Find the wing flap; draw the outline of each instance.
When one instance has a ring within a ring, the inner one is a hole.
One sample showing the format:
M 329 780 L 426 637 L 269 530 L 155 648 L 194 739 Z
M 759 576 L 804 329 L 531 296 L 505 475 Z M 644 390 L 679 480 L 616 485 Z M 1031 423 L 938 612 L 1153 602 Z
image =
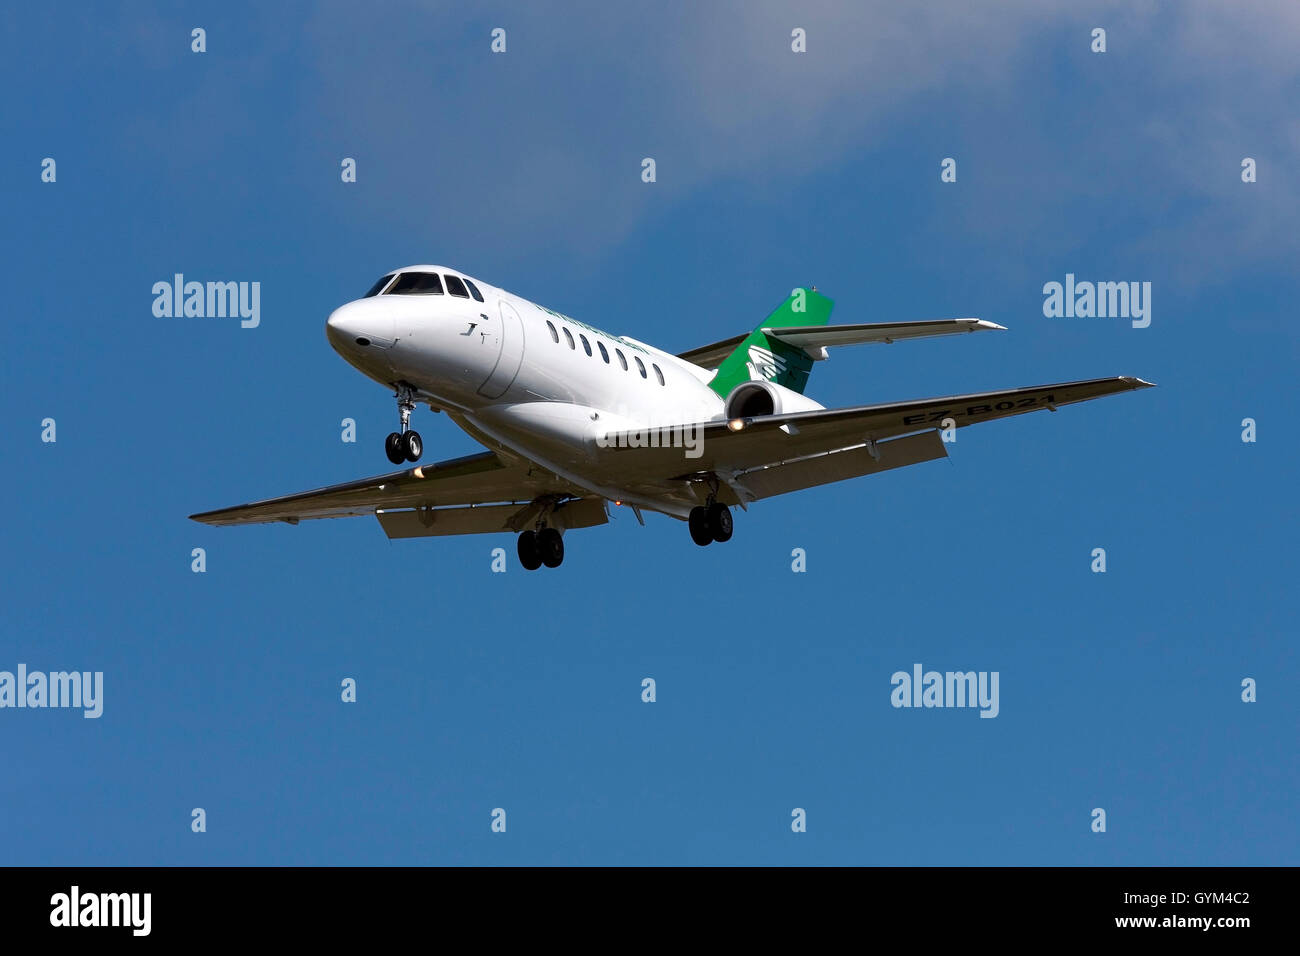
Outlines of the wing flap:
M 398 472 L 189 516 L 194 520 L 214 526 L 238 525 L 282 521 L 293 523 L 304 520 L 373 514 L 380 510 L 531 501 L 542 495 L 568 492 L 552 475 L 504 461 L 491 451 Z
M 918 463 L 947 457 L 946 447 L 936 430 L 921 433 L 880 443 L 873 448 L 863 446 L 829 452 L 783 464 L 766 466 L 738 474 L 733 480 L 757 500 L 851 478 L 873 474 Z
M 386 535 L 391 539 L 502 532 L 514 533 L 523 527 L 519 520 L 530 505 L 504 504 L 472 507 L 457 507 L 378 512 L 376 516 Z M 566 530 L 596 526 L 608 522 L 604 501 L 598 498 L 586 498 L 560 504 L 548 517 L 548 524 Z

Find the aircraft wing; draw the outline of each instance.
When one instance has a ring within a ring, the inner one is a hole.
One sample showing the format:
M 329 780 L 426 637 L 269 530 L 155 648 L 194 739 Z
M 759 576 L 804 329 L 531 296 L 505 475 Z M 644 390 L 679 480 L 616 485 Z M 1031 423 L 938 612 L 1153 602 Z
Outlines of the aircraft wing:
M 766 336 L 806 350 L 815 358 L 825 358 L 821 350 L 827 347 L 872 343 L 890 343 L 900 340 L 990 330 L 1006 330 L 1003 326 L 976 318 L 959 318 L 893 323 L 797 326 L 768 328 L 761 329 Z M 749 335 L 746 333 L 678 354 L 678 357 L 704 368 L 715 368 Z
M 302 520 L 376 514 L 389 538 L 518 530 L 513 526 L 527 520 L 534 501 L 550 494 L 562 499 L 575 492 L 547 472 L 507 461 L 493 452 L 486 452 L 387 474 L 190 516 L 195 521 L 216 526 L 236 525 L 282 521 L 295 525 Z M 606 522 L 603 503 L 596 498 L 562 504 L 551 522 L 566 527 L 583 527 Z
M 674 477 L 686 477 L 707 470 L 730 478 L 734 487 L 747 488 L 750 499 L 944 456 L 946 452 L 934 433 L 948 418 L 957 428 L 1034 411 L 1048 410 L 1117 393 L 1149 387 L 1153 384 L 1131 376 L 1116 377 L 892 403 L 760 416 L 686 426 L 698 430 L 700 456 L 688 459 L 680 447 L 636 448 L 641 439 L 635 432 L 607 435 L 603 441 L 623 469 L 675 469 Z M 833 453 L 850 456 L 816 462 L 815 458 Z M 761 494 L 758 486 L 774 489 Z

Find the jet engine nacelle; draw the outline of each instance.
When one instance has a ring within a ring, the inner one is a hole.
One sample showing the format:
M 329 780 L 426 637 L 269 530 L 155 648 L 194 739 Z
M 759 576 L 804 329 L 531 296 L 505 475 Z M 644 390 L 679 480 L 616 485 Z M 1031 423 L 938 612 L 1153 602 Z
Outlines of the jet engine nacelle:
M 725 418 L 729 420 L 786 413 L 819 410 L 825 407 L 798 392 L 768 381 L 749 381 L 736 386 L 727 397 L 725 405 Z

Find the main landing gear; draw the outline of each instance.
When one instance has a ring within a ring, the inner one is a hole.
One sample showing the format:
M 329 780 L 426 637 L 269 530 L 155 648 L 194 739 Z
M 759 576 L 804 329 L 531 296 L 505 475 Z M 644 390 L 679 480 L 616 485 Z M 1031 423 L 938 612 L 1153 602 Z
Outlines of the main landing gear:
M 400 416 L 400 432 L 389 433 L 385 441 L 385 453 L 392 464 L 399 464 L 405 461 L 415 463 L 422 455 L 422 441 L 418 432 L 410 429 L 410 416 L 415 407 L 412 390 L 406 386 L 398 386 L 396 394 Z
M 705 506 L 697 506 L 689 512 L 688 522 L 691 538 L 697 545 L 706 546 L 715 541 L 721 543 L 729 540 L 733 533 L 733 520 L 729 507 L 715 501 L 711 501 Z
M 559 567 L 563 560 L 564 554 L 563 538 L 559 530 L 551 527 L 544 527 L 537 531 L 527 530 L 519 535 L 517 545 L 518 556 L 522 567 L 528 571 L 536 570 L 544 564 L 549 568 Z

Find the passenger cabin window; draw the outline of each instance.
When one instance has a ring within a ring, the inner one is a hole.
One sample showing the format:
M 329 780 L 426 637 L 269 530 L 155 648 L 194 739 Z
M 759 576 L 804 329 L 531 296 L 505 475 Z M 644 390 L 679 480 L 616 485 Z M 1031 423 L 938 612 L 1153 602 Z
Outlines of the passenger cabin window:
M 576 347 L 573 337 L 567 327 L 562 328 L 567 344 L 571 349 L 575 349 Z
M 401 274 L 385 294 L 394 295 L 443 294 L 442 284 L 437 274 L 429 273 L 413 273 Z
M 469 294 L 464 284 L 460 278 L 453 275 L 447 274 L 445 277 L 448 293 L 458 297 L 469 298 Z
M 615 353 L 623 370 L 628 370 L 628 364 L 624 355 L 620 350 L 616 348 Z
M 468 288 L 473 298 L 482 303 L 484 300 L 479 290 L 473 282 L 466 277 L 464 281 Z
M 608 352 L 602 341 L 597 340 L 597 346 L 603 360 L 606 364 L 610 364 L 610 360 Z
M 592 349 L 586 336 L 580 333 L 579 338 L 587 355 L 592 357 Z
M 664 376 L 660 368 L 657 364 L 652 364 L 652 367 L 656 375 L 658 381 L 661 386 L 665 386 L 666 384 Z
M 559 340 L 559 336 L 553 323 L 548 320 L 546 324 L 553 341 L 558 344 Z
M 373 297 L 380 293 L 393 277 L 393 272 L 384 276 L 373 285 L 363 298 Z
M 647 372 L 642 360 L 637 356 L 633 357 L 642 378 L 647 378 Z

